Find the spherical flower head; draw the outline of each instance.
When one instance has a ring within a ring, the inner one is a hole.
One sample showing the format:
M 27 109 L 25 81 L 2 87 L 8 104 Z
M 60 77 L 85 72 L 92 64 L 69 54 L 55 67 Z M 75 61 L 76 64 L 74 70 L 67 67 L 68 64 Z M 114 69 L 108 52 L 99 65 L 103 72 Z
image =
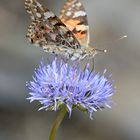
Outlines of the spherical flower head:
M 106 69 L 103 74 L 97 73 L 96 75 L 95 72 L 90 70 L 89 65 L 89 64 L 86 65 L 84 71 L 80 68 L 81 67 L 77 68 L 76 63 L 72 65 L 69 65 L 62 60 L 61 61 L 57 61 L 57 59 L 54 59 L 51 64 L 46 65 L 44 61 L 45 60 L 42 60 L 38 69 L 36 69 L 34 73 L 33 80 L 29 82 L 27 82 L 27 87 L 29 90 L 30 97 L 27 99 L 31 101 L 31 102 L 35 101 L 39 101 L 40 105 L 41 103 L 41 107 L 39 110 L 45 109 L 48 110 L 55 110 L 55 111 L 63 107 L 65 105 L 71 117 L 72 109 L 76 107 L 81 110 L 83 111 L 87 111 L 89 113 L 91 120 L 92 118 L 93 112 L 97 111 L 98 110 L 102 110 L 105 106 L 111 108 L 110 104 L 111 102 L 110 97 L 115 93 L 115 89 L 113 86 L 113 81 L 109 80 L 111 76 L 107 77 L 105 77 Z

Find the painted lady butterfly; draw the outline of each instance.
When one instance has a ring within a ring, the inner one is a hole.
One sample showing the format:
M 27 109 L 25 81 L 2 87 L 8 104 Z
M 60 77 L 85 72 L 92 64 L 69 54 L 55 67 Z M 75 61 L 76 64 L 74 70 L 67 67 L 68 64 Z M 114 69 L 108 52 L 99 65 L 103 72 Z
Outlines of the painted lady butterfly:
M 65 3 L 63 9 L 62 7 L 61 13 L 59 18 L 51 11 L 45 7 L 40 4 L 37 0 L 25 0 L 25 7 L 27 11 L 30 15 L 32 22 L 28 29 L 27 37 L 33 45 L 34 44 L 38 45 L 41 47 L 47 52 L 51 52 L 51 53 L 64 55 L 67 59 L 76 60 L 80 60 L 86 57 L 90 58 L 94 58 L 94 56 L 101 50 L 98 50 L 94 48 L 89 46 L 89 28 L 87 19 L 87 15 L 85 11 L 85 9 L 81 2 L 78 0 L 69 0 Z

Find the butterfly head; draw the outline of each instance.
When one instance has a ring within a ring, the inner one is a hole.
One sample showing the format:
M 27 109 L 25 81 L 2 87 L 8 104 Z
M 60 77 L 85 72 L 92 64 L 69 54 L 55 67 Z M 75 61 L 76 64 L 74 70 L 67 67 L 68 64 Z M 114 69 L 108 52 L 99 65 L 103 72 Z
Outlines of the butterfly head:
M 87 47 L 83 49 L 83 53 L 84 55 L 82 56 L 90 58 L 94 58 L 95 55 L 101 52 L 104 53 L 108 52 L 106 51 L 108 50 L 100 50 L 90 46 Z

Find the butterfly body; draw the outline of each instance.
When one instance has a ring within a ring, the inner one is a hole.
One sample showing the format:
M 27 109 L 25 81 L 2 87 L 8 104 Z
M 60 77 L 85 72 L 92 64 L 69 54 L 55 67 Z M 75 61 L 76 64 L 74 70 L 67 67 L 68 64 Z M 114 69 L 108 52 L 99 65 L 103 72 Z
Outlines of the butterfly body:
M 96 55 L 98 51 L 94 48 L 89 46 L 89 29 L 86 12 L 82 4 L 79 0 L 68 0 L 65 4 L 61 11 L 59 19 L 55 14 L 45 7 L 44 7 L 36 0 L 25 0 L 25 7 L 27 11 L 30 15 L 32 22 L 30 26 L 28 28 L 27 38 L 29 39 L 32 44 L 34 44 L 38 45 L 43 48 L 45 52 L 48 52 L 56 54 L 64 55 L 67 59 L 76 60 L 80 60 L 86 58 L 84 57 L 92 58 Z

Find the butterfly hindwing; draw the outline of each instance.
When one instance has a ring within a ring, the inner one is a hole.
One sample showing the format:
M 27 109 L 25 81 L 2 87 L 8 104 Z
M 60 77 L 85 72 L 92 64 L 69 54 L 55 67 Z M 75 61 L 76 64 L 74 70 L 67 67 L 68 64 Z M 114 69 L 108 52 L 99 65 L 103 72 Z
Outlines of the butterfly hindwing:
M 74 35 L 66 26 L 55 14 L 45 7 L 44 7 L 36 0 L 25 0 L 25 7 L 28 13 L 29 13 L 32 20 L 32 24 L 29 26 L 27 36 L 31 41 L 32 43 L 37 44 L 45 49 L 46 49 L 48 45 L 53 45 L 58 48 L 65 48 L 76 49 L 81 47 L 79 42 Z
M 84 7 L 82 3 L 78 0 L 68 0 L 64 5 L 62 9 L 60 14 L 60 18 L 66 25 L 74 34 L 75 36 L 83 46 L 88 46 L 89 42 L 89 28 L 88 24 L 87 15 Z

